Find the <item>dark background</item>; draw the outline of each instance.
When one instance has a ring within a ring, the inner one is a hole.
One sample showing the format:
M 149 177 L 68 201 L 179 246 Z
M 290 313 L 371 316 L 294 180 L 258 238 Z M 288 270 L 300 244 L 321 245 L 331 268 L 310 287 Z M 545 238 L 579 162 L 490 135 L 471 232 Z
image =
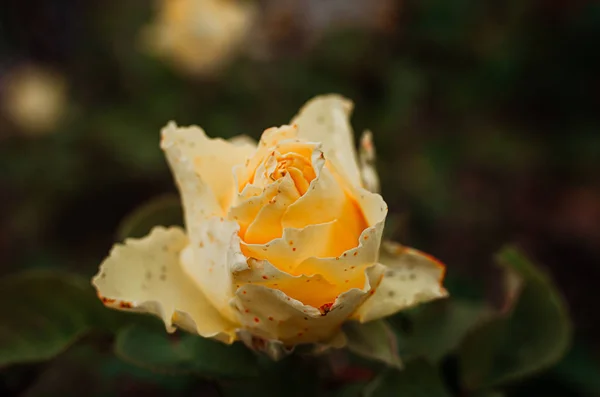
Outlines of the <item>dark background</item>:
M 91 277 L 113 243 L 118 225 L 125 215 L 145 201 L 176 189 L 158 145 L 160 128 L 169 120 L 202 126 L 209 135 L 227 137 L 245 133 L 257 138 L 266 127 L 287 123 L 305 101 L 320 93 L 339 92 L 355 101 L 353 124 L 357 134 L 367 127 L 373 131 L 383 195 L 391 210 L 387 233 L 399 241 L 431 253 L 447 264 L 450 279 L 459 279 L 481 293 L 492 294 L 495 274 L 491 255 L 507 242 L 516 242 L 549 271 L 567 298 L 576 329 L 576 350 L 588 354 L 592 364 L 600 352 L 598 308 L 600 273 L 600 4 L 584 0 L 509 0 L 505 1 L 439 0 L 386 1 L 385 12 L 370 13 L 367 2 L 347 1 L 360 12 L 324 30 L 315 20 L 326 11 L 328 0 L 310 1 L 311 13 L 299 2 L 258 1 L 260 38 L 242 47 L 232 60 L 208 75 L 192 75 L 139 49 L 139 29 L 151 20 L 155 12 L 151 2 L 3 0 L 0 6 L 0 96 L 14 71 L 32 64 L 59 73 L 66 80 L 68 97 L 62 121 L 44 134 L 29 135 L 5 114 L 0 114 L 0 274 L 40 267 L 59 267 Z M 27 392 L 46 369 L 43 365 L 0 372 L 0 391 Z M 262 57 L 250 50 L 261 47 Z

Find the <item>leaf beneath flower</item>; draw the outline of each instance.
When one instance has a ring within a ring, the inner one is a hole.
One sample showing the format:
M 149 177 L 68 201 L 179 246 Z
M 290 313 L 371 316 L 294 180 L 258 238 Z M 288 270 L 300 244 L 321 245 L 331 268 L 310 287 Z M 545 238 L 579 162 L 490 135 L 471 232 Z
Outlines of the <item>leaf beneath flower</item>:
M 401 313 L 390 320 L 398 338 L 399 354 L 406 360 L 410 358 L 423 357 L 433 362 L 438 362 L 458 347 L 462 339 L 470 329 L 490 316 L 491 310 L 483 304 L 450 298 L 442 301 L 434 301 Z
M 132 325 L 121 330 L 117 336 L 115 344 L 115 350 L 118 356 L 128 362 L 158 373 L 164 373 L 177 375 L 188 374 L 196 374 L 208 377 L 242 378 L 257 375 L 256 356 L 241 344 L 228 345 L 198 336 L 190 334 L 178 333 L 174 335 L 167 334 L 162 327 L 146 327 L 138 325 Z
M 76 276 L 56 271 L 41 271 L 37 270 L 5 277 L 0 282 L 0 304 L 5 309 L 0 316 L 0 366 L 11 364 L 47 360 L 64 351 L 95 324 L 108 325 L 109 317 L 104 315 L 106 311 L 95 296 L 89 283 Z
M 436 369 L 430 364 L 424 360 L 413 360 L 401 371 L 391 369 L 383 373 L 366 387 L 363 396 L 368 397 L 406 396 L 415 397 L 449 397 L 451 396 L 446 389 L 442 380 Z
M 370 359 L 374 359 L 383 362 L 392 367 L 398 368 L 402 368 L 402 363 L 397 352 L 397 342 L 394 333 L 385 321 L 380 320 L 363 324 L 351 322 L 344 325 L 344 332 L 348 340 L 348 346 L 349 350 L 358 355 Z
M 461 346 L 459 354 L 462 382 L 465 388 L 472 390 L 506 383 L 546 368 L 555 363 L 561 358 L 569 346 L 572 330 L 565 302 L 556 289 L 549 277 L 528 260 L 519 250 L 510 247 L 502 250 L 497 256 L 498 263 L 507 269 L 509 282 L 505 307 L 501 315 L 482 324 L 467 336 Z

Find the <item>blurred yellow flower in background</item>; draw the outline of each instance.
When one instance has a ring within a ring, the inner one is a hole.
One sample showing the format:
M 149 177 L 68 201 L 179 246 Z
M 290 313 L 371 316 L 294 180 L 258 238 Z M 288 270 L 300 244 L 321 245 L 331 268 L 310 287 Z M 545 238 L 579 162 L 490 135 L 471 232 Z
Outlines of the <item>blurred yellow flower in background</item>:
M 64 116 L 67 103 L 67 85 L 63 77 L 49 70 L 35 66 L 23 66 L 14 70 L 4 77 L 6 85 L 3 87 L 2 104 L 3 111 L 8 119 L 23 133 L 29 135 L 40 135 L 54 131 Z
M 366 189 L 379 186 L 373 167 L 374 153 L 369 132 L 363 140 L 363 166 L 359 163 L 349 119 L 353 106 L 349 100 L 336 95 L 325 95 L 307 103 L 289 125 L 265 130 L 258 144 L 242 140 L 211 139 L 198 127 L 178 127 L 172 121 L 163 129 L 161 143 L 180 191 L 184 209 L 186 229 L 157 227 L 143 239 L 128 239 L 125 244 L 115 246 L 93 281 L 103 302 L 113 308 L 153 313 L 161 317 L 171 332 L 177 327 L 229 343 L 240 338 L 257 349 L 265 343 L 256 341 L 278 341 L 288 348 L 305 342 L 342 346 L 346 340 L 340 326 L 347 320 L 365 322 L 381 318 L 423 302 L 446 296 L 442 283 L 445 272 L 444 266 L 429 256 L 411 248 L 386 243 L 381 253 L 383 227 L 388 208 L 381 195 Z
M 250 1 L 226 0 L 160 0 L 155 20 L 142 31 L 142 40 L 144 47 L 152 53 L 167 60 L 185 72 L 193 74 L 210 74 L 215 72 L 225 63 L 233 58 L 252 26 L 255 14 L 255 10 Z

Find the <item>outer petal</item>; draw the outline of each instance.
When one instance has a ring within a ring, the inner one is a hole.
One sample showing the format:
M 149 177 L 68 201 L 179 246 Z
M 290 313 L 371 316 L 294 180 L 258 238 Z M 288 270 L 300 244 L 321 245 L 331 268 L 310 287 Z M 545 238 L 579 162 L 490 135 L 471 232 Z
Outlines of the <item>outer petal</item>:
M 234 322 L 235 316 L 228 303 L 233 295 L 231 280 L 231 268 L 238 265 L 245 266 L 245 257 L 240 253 L 238 231 L 240 226 L 235 222 L 226 221 L 220 217 L 224 212 L 212 189 L 199 173 L 193 162 L 200 145 L 211 146 L 215 141 L 207 138 L 201 130 L 195 128 L 179 129 L 171 122 L 163 131 L 163 139 L 162 146 L 166 153 L 178 185 L 183 203 L 186 227 L 190 245 L 182 254 L 182 263 L 184 270 L 196 283 L 221 314 Z M 237 146 L 227 143 L 226 146 L 239 150 Z M 216 159 L 216 165 L 221 161 L 233 161 L 224 159 Z M 235 193 L 235 186 L 232 181 L 232 197 Z M 232 174 L 223 178 L 230 177 L 233 182 Z
M 222 315 L 235 322 L 235 316 L 229 303 L 233 295 L 232 272 L 247 268 L 246 259 L 240 249 L 239 226 L 236 222 L 228 221 L 223 218 L 212 218 L 189 224 L 188 229 L 190 244 L 182 253 L 181 259 L 183 270 L 199 287 Z
M 236 146 L 249 146 L 253 149 L 257 147 L 257 141 L 253 138 L 247 135 L 239 135 L 229 138 L 228 141 L 229 142 Z
M 369 131 L 364 131 L 361 138 L 359 156 L 361 177 L 364 187 L 369 191 L 378 193 L 380 190 L 379 178 L 375 166 L 376 155 L 374 145 L 372 139 L 372 133 Z
M 352 129 L 349 120 L 353 106 L 352 102 L 338 95 L 324 95 L 312 99 L 303 106 L 292 122 L 298 126 L 298 137 L 307 140 L 322 143 L 326 157 L 332 161 L 344 176 L 355 186 L 361 186 L 361 178 L 358 166 Z
M 115 245 L 109 256 L 102 264 L 99 273 L 93 278 L 93 283 L 105 305 L 117 309 L 151 313 L 162 318 L 168 331 L 173 332 L 177 326 L 206 337 L 214 337 L 231 344 L 235 335 L 235 326 L 229 321 L 224 319 L 182 270 L 179 258 L 181 250 L 189 243 L 182 229 L 156 227 L 147 237 L 140 239 L 127 239 L 124 245 Z
M 229 206 L 236 192 L 233 170 L 234 166 L 241 164 L 254 152 L 256 146 L 246 143 L 233 143 L 219 138 L 213 139 L 208 138 L 203 130 L 197 126 L 185 127 L 177 127 L 174 122 L 170 122 L 162 131 L 162 140 L 161 145 L 167 154 L 169 162 L 178 182 L 183 181 L 189 173 L 189 167 L 211 191 L 214 198 L 218 203 L 221 209 L 219 216 L 223 214 Z M 209 207 L 213 209 L 215 203 L 211 203 Z
M 240 321 L 247 330 L 256 336 L 265 339 L 278 339 L 288 346 L 304 343 L 325 342 L 339 339 L 340 326 L 362 303 L 371 293 L 373 285 L 377 285 L 382 277 L 383 267 L 379 265 L 375 265 L 367 270 L 367 277 L 363 289 L 351 289 L 338 296 L 334 303 L 318 309 L 300 302 L 288 296 L 282 291 L 270 288 L 263 285 L 247 284 L 238 289 L 234 302 Z
M 419 251 L 393 243 L 387 243 L 379 261 L 387 267 L 383 279 L 374 295 L 369 298 L 357 311 L 353 317 L 363 322 L 369 321 L 390 315 L 406 308 L 431 300 L 448 296 L 442 285 L 442 281 L 445 274 L 445 266 L 433 258 Z

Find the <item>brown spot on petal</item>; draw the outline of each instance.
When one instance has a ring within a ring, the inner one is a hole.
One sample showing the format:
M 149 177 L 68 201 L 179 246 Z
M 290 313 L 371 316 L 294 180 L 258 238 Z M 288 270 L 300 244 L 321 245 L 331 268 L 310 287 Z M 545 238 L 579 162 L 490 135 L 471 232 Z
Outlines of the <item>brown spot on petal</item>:
M 253 317 L 255 318 L 253 319 L 255 323 L 259 323 L 260 321 L 261 320 L 257 317 Z
M 322 316 L 323 316 L 330 312 L 331 309 L 333 305 L 333 303 L 327 303 L 319 307 L 319 311 L 320 311 Z
M 129 302 L 128 302 L 123 301 L 119 302 L 119 307 L 124 309 L 128 309 L 133 307 L 133 305 Z
M 274 320 L 272 316 L 269 316 L 268 319 L 269 321 L 273 321 Z
M 358 251 L 355 251 L 353 254 L 353 256 L 357 256 L 358 255 Z
M 265 275 L 263 275 L 262 278 L 266 280 L 269 278 Z
M 113 299 L 104 297 L 100 297 L 101 301 L 105 304 L 111 304 L 115 302 L 117 300 Z

